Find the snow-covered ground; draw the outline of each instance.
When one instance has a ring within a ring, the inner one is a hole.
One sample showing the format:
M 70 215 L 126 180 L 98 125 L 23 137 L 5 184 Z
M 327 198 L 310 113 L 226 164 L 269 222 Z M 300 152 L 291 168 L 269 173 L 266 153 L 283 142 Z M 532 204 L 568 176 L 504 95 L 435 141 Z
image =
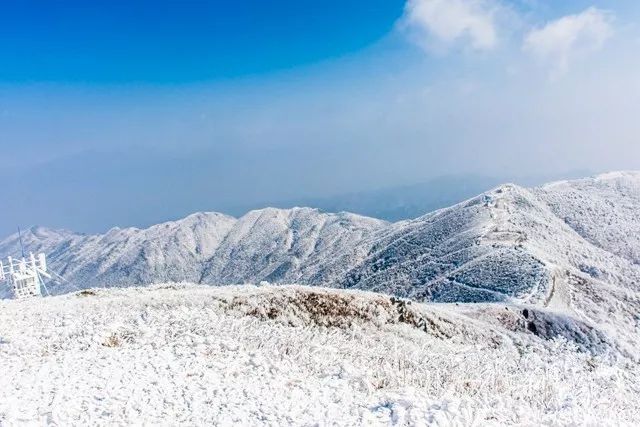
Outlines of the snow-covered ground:
M 380 294 L 299 287 L 209 287 L 190 285 L 162 285 L 146 288 L 102 289 L 42 299 L 0 301 L 0 425 L 42 424 L 75 425 L 151 424 L 278 425 L 635 425 L 640 419 L 639 365 L 613 351 L 580 352 L 572 342 L 561 338 L 547 340 L 527 330 L 501 324 L 494 319 L 521 317 L 518 306 L 501 306 L 502 316 L 482 316 L 482 312 L 498 309 L 491 305 L 434 305 L 408 304 Z

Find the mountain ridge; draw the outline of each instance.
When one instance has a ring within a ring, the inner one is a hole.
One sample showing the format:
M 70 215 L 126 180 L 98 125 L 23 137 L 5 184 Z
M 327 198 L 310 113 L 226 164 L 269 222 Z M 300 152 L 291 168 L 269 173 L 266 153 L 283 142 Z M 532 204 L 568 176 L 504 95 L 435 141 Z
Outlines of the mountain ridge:
M 296 283 L 373 290 L 424 300 L 452 302 L 497 301 L 511 298 L 530 303 L 550 303 L 553 283 L 569 268 L 576 274 L 618 286 L 625 281 L 633 288 L 639 279 L 640 240 L 640 223 L 633 214 L 640 209 L 640 172 L 625 171 L 604 174 L 577 180 L 558 181 L 529 189 L 512 184 L 504 184 L 470 199 L 416 218 L 392 223 L 347 212 L 326 213 L 317 209 L 300 207 L 288 209 L 268 208 L 254 210 L 239 218 L 213 212 L 198 212 L 181 219 L 143 228 L 113 228 L 105 233 L 88 235 L 39 227 L 29 229 L 22 237 L 27 251 L 46 252 L 52 268 L 67 278 L 72 285 L 53 287 L 51 292 L 62 293 L 77 288 L 101 286 L 125 286 L 175 281 L 186 281 L 209 284 L 237 284 L 252 282 Z M 0 242 L 0 256 L 19 255 L 19 241 L 15 234 Z

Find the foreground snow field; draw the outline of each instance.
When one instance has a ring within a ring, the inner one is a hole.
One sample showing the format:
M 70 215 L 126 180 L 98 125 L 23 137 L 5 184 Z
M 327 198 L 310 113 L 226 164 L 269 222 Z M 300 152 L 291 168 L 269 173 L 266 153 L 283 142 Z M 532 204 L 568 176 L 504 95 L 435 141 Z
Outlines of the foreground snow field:
M 191 285 L 161 285 L 145 288 L 85 290 L 79 293 L 34 300 L 0 302 L 0 425 L 55 423 L 59 425 L 117 424 L 318 425 L 541 425 L 631 425 L 640 420 L 638 365 L 613 350 L 579 351 L 574 343 L 560 337 L 547 340 L 528 331 L 489 321 L 480 313 L 499 309 L 503 315 L 490 318 L 516 319 L 521 314 L 516 306 L 407 304 L 379 294 L 293 286 L 275 287 L 244 286 L 216 288 Z

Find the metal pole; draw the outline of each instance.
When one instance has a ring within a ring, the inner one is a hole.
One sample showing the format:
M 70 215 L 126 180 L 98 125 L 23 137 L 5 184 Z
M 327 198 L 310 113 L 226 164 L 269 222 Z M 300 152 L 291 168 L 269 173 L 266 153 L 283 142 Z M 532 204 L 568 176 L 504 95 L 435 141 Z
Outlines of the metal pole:
M 25 254 L 24 249 L 21 232 L 21 230 L 19 226 L 18 227 L 19 241 L 20 243 L 22 258 L 25 258 Z

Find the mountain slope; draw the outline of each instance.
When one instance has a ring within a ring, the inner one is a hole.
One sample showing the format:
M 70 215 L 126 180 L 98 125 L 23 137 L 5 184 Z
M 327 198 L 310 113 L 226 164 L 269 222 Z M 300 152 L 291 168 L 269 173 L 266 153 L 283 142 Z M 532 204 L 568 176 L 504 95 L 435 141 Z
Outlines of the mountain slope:
M 326 214 L 314 209 L 302 208 L 283 210 L 269 208 L 251 212 L 239 219 L 216 213 L 197 213 L 181 220 L 161 224 L 145 229 L 113 229 L 103 235 L 80 235 L 43 229 L 33 229 L 23 236 L 26 251 L 47 252 L 50 267 L 63 276 L 69 283 L 52 285 L 49 290 L 55 294 L 81 288 L 107 286 L 127 286 L 176 281 L 216 284 L 233 284 L 265 280 L 277 282 L 306 282 L 317 284 L 334 280 L 364 256 L 360 241 L 376 230 L 386 226 L 387 222 L 346 213 Z M 0 256 L 20 255 L 17 236 L 13 236 L 0 243 Z
M 640 204 L 640 172 L 613 172 L 592 178 L 570 181 L 563 181 L 547 184 L 535 190 L 536 194 L 543 198 L 554 213 L 582 237 L 594 245 L 614 254 L 622 257 L 636 264 L 640 264 L 640 224 L 638 208 Z
M 429 214 L 417 219 L 394 224 L 380 233 L 365 261 L 347 274 L 343 286 L 377 290 L 437 301 L 464 301 L 493 300 L 513 297 L 531 302 L 545 301 L 551 296 L 553 280 L 563 268 L 614 284 L 634 287 L 639 283 L 640 271 L 634 257 L 640 245 L 636 231 L 640 225 L 640 218 L 633 215 L 640 212 L 640 198 L 627 191 L 640 183 L 640 174 L 628 174 L 619 180 L 607 176 L 592 178 L 593 186 L 585 186 L 585 180 L 564 182 L 529 190 L 513 185 L 505 185 L 458 205 Z M 575 205 L 562 203 L 569 191 L 574 195 Z M 609 212 L 601 207 L 602 199 L 613 206 Z
M 199 265 L 213 256 L 218 246 L 236 221 L 234 218 L 216 213 L 198 213 L 177 221 L 169 222 L 153 226 L 147 229 L 128 228 L 124 229 L 115 228 L 102 235 L 80 235 L 37 228 L 32 229 L 23 236 L 26 251 L 46 252 L 50 268 L 65 278 L 67 282 L 52 284 L 48 290 L 54 293 L 61 293 L 85 287 L 145 284 L 161 281 L 199 280 L 201 272 Z M 0 243 L 0 253 L 16 255 L 16 236 L 11 237 Z
M 429 214 L 415 220 L 396 223 L 384 231 L 373 245 L 368 258 L 356 268 L 348 273 L 343 283 L 343 287 L 355 287 L 393 293 L 414 298 L 448 302 L 461 301 L 497 301 L 508 297 L 524 297 L 530 294 L 537 298 L 550 279 L 540 260 L 524 249 L 523 245 L 526 235 L 524 230 L 510 225 L 512 204 L 517 204 L 528 207 L 525 190 L 512 185 L 507 185 L 458 205 Z
M 61 274 L 74 284 L 85 283 L 95 285 L 145 284 L 160 281 L 198 280 L 200 276 L 199 264 L 211 258 L 226 235 L 236 222 L 234 218 L 216 213 L 198 213 L 177 221 L 164 223 L 142 230 L 134 228 L 121 229 L 115 228 L 103 235 L 88 236 L 58 257 L 51 260 L 52 266 L 61 265 Z
M 22 246 L 27 253 L 30 251 L 36 253 L 44 252 L 49 256 L 58 251 L 63 251 L 67 248 L 74 246 L 83 239 L 85 235 L 66 230 L 59 230 L 42 227 L 34 227 L 21 231 L 21 236 L 18 232 L 12 235 L 0 242 L 0 257 L 5 258 L 8 256 L 21 257 Z
M 366 246 L 360 243 L 375 231 L 385 226 L 386 222 L 347 213 L 328 214 L 307 208 L 295 208 L 287 210 L 269 208 L 251 212 L 239 219 L 235 227 L 231 229 L 215 255 L 206 266 L 201 282 L 214 284 L 221 283 L 231 284 L 237 283 L 266 281 L 284 283 L 308 283 L 313 284 L 328 283 L 340 277 L 344 270 L 363 258 Z

